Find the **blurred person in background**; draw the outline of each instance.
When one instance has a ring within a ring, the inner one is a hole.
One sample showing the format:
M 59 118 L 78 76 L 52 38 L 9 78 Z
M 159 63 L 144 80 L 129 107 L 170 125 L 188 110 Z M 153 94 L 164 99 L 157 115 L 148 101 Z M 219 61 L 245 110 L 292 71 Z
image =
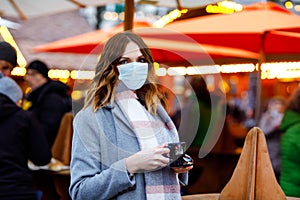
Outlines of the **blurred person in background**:
M 1 41 L 0 44 L 0 72 L 5 76 L 10 76 L 11 72 L 13 69 L 17 64 L 17 54 L 15 49 L 8 43 L 4 41 Z
M 48 73 L 49 69 L 47 65 L 43 62 L 39 60 L 33 60 L 27 67 L 27 72 L 24 78 L 31 90 L 30 92 L 26 94 L 22 106 L 24 110 L 28 110 L 32 112 L 38 120 L 42 127 L 43 131 L 46 136 L 48 142 L 48 146 L 52 149 L 54 143 L 61 123 L 61 120 L 64 114 L 71 111 L 72 107 L 72 102 L 71 98 L 69 94 L 69 87 L 65 84 L 59 81 L 53 80 L 48 77 Z M 51 199 L 59 199 L 58 195 L 56 191 L 54 182 L 51 176 L 47 179 L 38 176 L 34 176 L 35 181 L 37 184 L 38 189 L 42 191 L 44 195 Z
M 274 172 L 278 182 L 279 182 L 279 178 L 281 169 L 280 145 L 280 138 L 281 136 L 279 128 L 280 125 L 283 117 L 286 104 L 285 99 L 281 97 L 274 97 L 269 100 L 266 111 L 263 113 L 261 117 L 259 122 L 259 126 L 265 135 L 269 154 Z
M 280 178 L 280 185 L 287 196 L 300 197 L 300 89 L 298 88 L 293 94 L 288 104 L 283 118 L 280 126 L 280 130 L 282 133 L 280 143 L 281 152 L 282 166 Z
M 181 141 L 185 141 L 187 144 L 187 154 L 191 156 L 195 161 L 198 160 L 199 152 L 207 134 L 210 134 L 209 127 L 211 119 L 211 100 L 210 93 L 204 78 L 201 76 L 193 76 L 189 81 L 191 88 L 189 89 L 193 90 L 189 96 L 187 101 L 183 108 L 176 111 L 172 118 L 178 130 Z M 195 165 L 189 172 L 189 186 L 193 187 L 193 185 L 197 183 L 202 174 L 203 168 L 200 166 Z M 184 187 L 183 186 L 182 191 L 183 194 L 189 193 L 185 190 L 188 188 Z
M 24 78 L 31 90 L 25 97 L 25 101 L 23 103 L 23 109 L 31 111 L 34 113 L 41 124 L 47 137 L 48 143 L 51 148 L 55 140 L 60 124 L 61 120 L 63 116 L 66 112 L 70 112 L 72 108 L 72 101 L 69 92 L 69 87 L 65 84 L 59 81 L 51 80 L 48 76 L 49 67 L 43 62 L 39 60 L 35 60 L 30 63 L 27 67 L 27 72 Z
M 30 112 L 21 109 L 20 105 L 23 94 L 20 88 L 14 80 L 8 77 L 3 77 L 0 72 L 0 152 L 0 200 L 33 200 L 37 199 L 37 192 L 33 188 L 33 179 L 28 168 L 28 159 L 37 165 L 45 165 L 49 163 L 51 158 L 51 152 L 46 139 L 38 122 Z
M 184 107 L 180 110 L 176 111 L 172 118 L 172 119 L 178 129 L 180 125 L 179 134 L 182 139 L 182 141 L 186 141 L 191 147 L 195 147 L 200 148 L 207 133 L 211 118 L 211 103 L 210 94 L 205 81 L 203 77 L 199 76 L 190 78 L 190 83 L 192 91 L 193 89 L 192 95 L 188 96 L 188 100 Z M 192 114 L 199 115 L 200 113 L 200 121 L 196 122 L 196 126 L 198 127 L 196 136 L 193 139 L 189 133 L 192 129 L 191 122 L 198 118 Z

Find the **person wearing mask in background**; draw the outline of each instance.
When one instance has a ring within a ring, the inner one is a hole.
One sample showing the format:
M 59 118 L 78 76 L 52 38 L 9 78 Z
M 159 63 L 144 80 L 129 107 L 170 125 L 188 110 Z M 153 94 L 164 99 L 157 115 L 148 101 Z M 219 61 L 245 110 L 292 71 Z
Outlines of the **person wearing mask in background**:
M 17 55 L 16 50 L 8 43 L 3 41 L 1 42 L 0 43 L 0 72 L 5 76 L 10 76 L 11 72 L 12 71 L 15 66 L 16 68 L 17 62 Z
M 66 112 L 70 112 L 72 108 L 72 102 L 71 98 L 69 94 L 69 87 L 65 84 L 59 81 L 51 80 L 48 76 L 49 67 L 43 62 L 39 60 L 35 60 L 30 63 L 27 67 L 27 72 L 24 78 L 31 90 L 25 97 L 25 101 L 23 103 L 23 109 L 26 110 L 32 111 L 40 122 L 48 139 L 48 143 L 51 148 L 55 140 L 60 124 L 61 120 L 63 116 Z
M 265 135 L 269 154 L 272 165 L 277 181 L 279 182 L 280 173 L 281 169 L 280 145 L 280 136 L 281 136 L 279 128 L 280 125 L 282 120 L 285 108 L 285 99 L 284 99 L 280 97 L 273 97 L 273 98 L 269 100 L 267 108 L 267 110 L 263 113 L 259 122 L 259 126 Z
M 95 76 L 88 91 L 85 106 L 75 117 L 70 170 L 71 176 L 70 192 L 72 199 L 104 199 L 135 200 L 154 199 L 177 200 L 181 199 L 180 188 L 180 182 L 187 184 L 187 172 L 193 167 L 169 167 L 170 160 L 167 156 L 170 151 L 166 146 L 167 143 L 180 141 L 175 127 L 165 109 L 165 101 L 156 84 L 153 60 L 150 50 L 139 36 L 131 32 L 123 32 L 115 35 L 106 42 L 96 69 Z
M 284 192 L 286 196 L 300 197 L 300 89 L 297 89 L 293 94 L 288 104 L 283 118 L 280 126 L 281 136 L 280 144 L 282 165 L 280 179 L 280 185 Z
M 39 166 L 48 164 L 51 159 L 51 152 L 46 139 L 38 122 L 30 112 L 22 110 L 19 105 L 22 98 L 22 92 L 20 88 L 14 80 L 8 77 L 3 77 L 0 72 L 0 151 L 0 200 L 33 200 L 37 199 L 37 193 L 33 188 L 33 180 L 28 168 L 28 160 Z

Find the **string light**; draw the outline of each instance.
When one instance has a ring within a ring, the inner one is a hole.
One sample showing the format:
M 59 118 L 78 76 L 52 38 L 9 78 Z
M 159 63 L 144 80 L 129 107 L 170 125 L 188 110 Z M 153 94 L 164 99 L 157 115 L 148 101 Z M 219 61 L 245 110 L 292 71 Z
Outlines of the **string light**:
M 22 53 L 19 48 L 10 32 L 6 26 L 2 25 L 1 27 L 0 25 L 0 34 L 4 40 L 5 41 L 12 45 L 16 50 L 17 54 L 17 62 L 20 67 L 24 67 L 28 64 L 27 63 Z
M 207 5 L 206 10 L 207 13 L 216 13 L 231 14 L 235 12 L 239 12 L 242 11 L 243 7 L 242 5 L 235 2 L 228 1 L 224 0 L 225 1 L 218 2 L 217 5 Z
M 200 75 L 222 73 L 245 73 L 252 72 L 256 70 L 256 65 L 251 63 L 245 64 L 216 65 L 200 66 L 190 66 L 186 67 L 182 66 L 172 67 L 167 68 L 163 67 L 159 67 L 158 63 L 154 64 L 155 71 L 157 76 L 173 76 L 196 75 Z M 277 62 L 275 63 L 263 63 L 261 66 L 261 79 L 273 79 L 300 78 L 300 62 Z M 59 79 L 66 82 L 69 78 L 81 80 L 89 80 L 93 79 L 95 75 L 95 71 L 83 70 L 76 70 L 68 71 L 70 70 L 51 69 L 48 74 L 50 78 Z M 12 72 L 12 75 L 20 76 L 24 76 L 26 73 L 26 68 L 20 67 L 15 67 Z
M 172 11 L 166 15 L 160 18 L 160 19 L 153 23 L 153 27 L 157 28 L 161 28 L 165 26 L 167 24 L 182 16 L 184 14 L 188 12 L 188 9 L 184 9 L 180 10 L 176 9 Z

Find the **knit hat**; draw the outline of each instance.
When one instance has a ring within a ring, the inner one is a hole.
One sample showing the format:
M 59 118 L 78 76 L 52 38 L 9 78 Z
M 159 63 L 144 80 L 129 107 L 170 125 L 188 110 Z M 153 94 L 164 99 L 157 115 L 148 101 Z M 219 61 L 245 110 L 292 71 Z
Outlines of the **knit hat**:
M 0 72 L 0 93 L 5 95 L 10 98 L 10 99 L 16 103 L 21 99 L 23 95 L 22 92 L 21 88 L 19 86 L 14 80 L 9 77 L 5 76 L 5 78 Z
M 39 60 L 35 60 L 33 61 L 28 65 L 27 70 L 30 69 L 31 69 L 35 70 L 41 74 L 46 78 L 48 78 L 48 73 L 49 69 L 47 65 L 43 62 Z
M 15 67 L 17 64 L 17 54 L 15 48 L 14 48 L 8 43 L 4 41 L 0 42 L 0 60 L 4 60 L 10 63 Z

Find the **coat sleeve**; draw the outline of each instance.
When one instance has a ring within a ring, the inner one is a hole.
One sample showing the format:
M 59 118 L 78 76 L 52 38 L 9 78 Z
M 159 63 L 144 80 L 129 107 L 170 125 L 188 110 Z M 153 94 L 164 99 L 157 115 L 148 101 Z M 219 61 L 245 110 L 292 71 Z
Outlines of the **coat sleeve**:
M 85 115 L 80 111 L 76 116 L 73 123 L 74 131 L 72 145 L 72 155 L 70 168 L 71 174 L 71 182 L 69 190 L 71 196 L 73 200 L 80 199 L 110 199 L 118 195 L 131 190 L 134 190 L 135 182 L 135 178 L 130 179 L 127 172 L 125 164 L 125 158 L 111 163 L 104 163 L 102 153 L 100 140 L 102 140 L 101 135 L 101 127 L 97 126 L 97 122 L 92 116 L 95 115 L 91 112 Z

